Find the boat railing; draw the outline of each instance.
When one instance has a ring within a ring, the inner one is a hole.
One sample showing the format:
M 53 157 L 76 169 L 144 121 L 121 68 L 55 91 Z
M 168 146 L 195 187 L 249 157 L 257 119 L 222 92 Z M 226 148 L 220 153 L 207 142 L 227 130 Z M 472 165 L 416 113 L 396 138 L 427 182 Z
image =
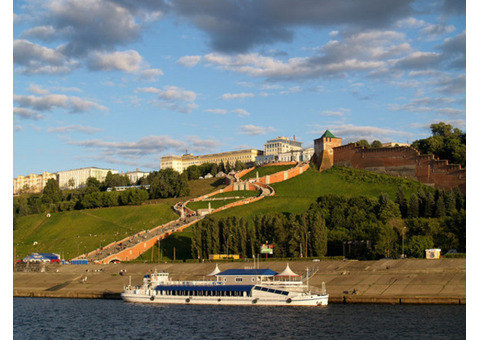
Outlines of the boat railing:
M 223 285 L 223 283 L 219 281 L 167 281 L 161 283 L 162 285 L 177 286 L 210 286 Z

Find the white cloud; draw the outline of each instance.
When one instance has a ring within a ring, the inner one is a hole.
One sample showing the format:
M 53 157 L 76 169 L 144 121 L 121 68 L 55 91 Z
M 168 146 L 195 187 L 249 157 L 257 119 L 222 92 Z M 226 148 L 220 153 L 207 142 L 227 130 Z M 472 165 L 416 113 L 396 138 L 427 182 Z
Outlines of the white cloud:
M 80 132 L 89 134 L 93 134 L 97 132 L 102 131 L 102 129 L 94 128 L 89 126 L 75 125 L 70 125 L 66 126 L 56 127 L 51 127 L 47 129 L 47 132 L 52 133 L 63 133 Z
M 31 83 L 28 89 L 29 92 L 36 94 L 48 94 L 51 92 L 47 89 L 44 89 L 44 88 L 36 84 Z
M 137 160 L 154 155 L 169 153 L 183 153 L 187 150 L 197 153 L 210 152 L 223 144 L 221 142 L 211 139 L 203 139 L 196 136 L 187 136 L 184 141 L 174 139 L 167 135 L 151 135 L 132 142 L 126 141 L 115 142 L 96 139 L 81 141 L 71 141 L 67 144 L 75 145 L 87 148 L 98 154 L 96 158 L 115 159 L 119 162 L 129 162 L 129 160 Z
M 29 119 L 33 119 L 38 120 L 44 118 L 44 116 L 35 111 L 33 111 L 27 108 L 19 107 L 13 107 L 13 112 L 14 116 L 17 116 L 21 118 Z
M 21 95 L 14 95 L 13 99 L 20 107 L 25 108 L 29 107 L 35 110 L 42 111 L 50 111 L 55 108 L 62 108 L 67 110 L 71 113 L 76 113 L 88 111 L 92 109 L 101 110 L 107 110 L 107 108 L 94 102 L 77 97 L 71 97 L 61 94 L 50 94 L 43 96 Z
M 246 117 L 244 116 L 249 116 L 250 114 L 249 112 L 244 109 L 239 108 L 231 111 L 239 116 Z
M 354 142 L 363 139 L 365 139 L 371 142 L 374 140 L 387 141 L 395 140 L 402 137 L 407 138 L 412 136 L 412 133 L 395 130 L 386 128 L 382 128 L 370 126 L 358 126 L 351 124 L 343 124 L 341 125 L 330 126 L 329 129 L 336 136 L 342 138 L 346 142 Z M 324 130 L 324 127 L 318 127 L 318 130 L 314 132 L 318 134 L 323 134 Z
M 179 64 L 186 67 L 193 67 L 199 63 L 201 61 L 202 57 L 203 56 L 185 56 L 181 58 L 176 62 Z
M 154 87 L 138 88 L 137 87 L 136 92 L 139 92 L 155 94 L 157 95 L 156 99 L 152 100 L 150 103 L 154 105 L 159 106 L 164 108 L 182 113 L 190 113 L 199 106 L 195 102 L 197 95 L 194 91 L 190 91 L 179 87 L 173 86 L 164 86 L 162 90 Z
M 226 93 L 221 96 L 220 99 L 227 100 L 238 99 L 242 99 L 247 98 L 254 97 L 254 94 L 252 93 L 238 93 L 234 94 L 230 93 Z
M 227 113 L 228 111 L 224 109 L 208 109 L 206 110 L 205 111 L 205 112 L 209 112 L 215 114 L 223 115 Z
M 266 134 L 266 133 L 275 131 L 276 130 L 272 127 L 264 127 L 252 125 L 245 125 L 240 127 L 240 132 L 241 134 L 252 135 L 261 135 Z
M 110 53 L 100 52 L 93 52 L 89 57 L 87 64 L 90 69 L 95 70 L 110 71 L 114 70 L 119 71 L 123 71 L 129 73 L 133 73 L 139 71 L 143 60 L 142 56 L 138 52 L 134 50 L 129 50 L 121 52 L 119 51 Z
M 53 49 L 42 46 L 23 39 L 13 41 L 13 62 L 21 67 L 15 71 L 24 74 L 62 74 L 70 72 L 79 66 L 78 62 L 65 56 L 64 54 L 57 49 Z

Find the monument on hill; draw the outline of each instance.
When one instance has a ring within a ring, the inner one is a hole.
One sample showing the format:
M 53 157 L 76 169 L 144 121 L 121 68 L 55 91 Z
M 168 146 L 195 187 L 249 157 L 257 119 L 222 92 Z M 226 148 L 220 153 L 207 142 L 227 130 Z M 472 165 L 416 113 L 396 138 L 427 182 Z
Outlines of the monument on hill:
M 320 138 L 314 140 L 314 153 L 313 160 L 319 171 L 322 171 L 331 168 L 334 164 L 334 153 L 333 148 L 337 147 L 342 145 L 342 139 L 336 137 L 327 129 L 324 133 Z

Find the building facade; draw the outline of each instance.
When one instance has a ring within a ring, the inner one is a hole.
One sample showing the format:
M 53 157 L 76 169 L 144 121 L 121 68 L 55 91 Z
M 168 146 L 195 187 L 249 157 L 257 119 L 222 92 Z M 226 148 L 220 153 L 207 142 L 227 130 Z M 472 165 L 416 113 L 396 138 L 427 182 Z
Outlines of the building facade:
M 106 176 L 109 171 L 113 174 L 118 174 L 118 170 L 95 168 L 97 167 L 90 167 L 88 168 L 83 168 L 57 172 L 57 180 L 61 189 L 74 189 L 79 188 L 85 185 L 89 177 L 96 178 L 98 181 L 103 182 Z
M 57 179 L 56 174 L 47 172 L 43 172 L 42 174 L 32 174 L 25 176 L 19 176 L 13 180 L 13 193 L 14 195 L 18 194 L 22 192 L 27 193 L 37 193 L 42 192 L 46 184 L 49 179 Z
M 187 154 L 180 156 L 175 155 L 165 156 L 161 157 L 160 169 L 164 169 L 171 168 L 181 173 L 187 169 L 190 165 L 199 165 L 207 163 L 213 163 L 218 165 L 223 162 L 225 164 L 229 163 L 233 166 L 237 160 L 249 166 L 253 165 L 257 156 L 263 155 L 263 150 L 247 149 L 245 150 L 234 151 L 203 155 L 195 156 L 191 154 Z
M 137 171 L 133 171 L 120 174 L 128 177 L 131 183 L 135 183 L 141 178 L 145 177 L 149 175 L 149 172 L 145 172 L 139 171 L 138 167 L 136 170 Z
M 294 136 L 292 141 L 287 137 L 278 137 L 272 140 L 268 140 L 266 144 L 264 144 L 265 155 L 277 155 L 292 151 L 298 150 L 302 150 L 302 143 L 295 140 Z

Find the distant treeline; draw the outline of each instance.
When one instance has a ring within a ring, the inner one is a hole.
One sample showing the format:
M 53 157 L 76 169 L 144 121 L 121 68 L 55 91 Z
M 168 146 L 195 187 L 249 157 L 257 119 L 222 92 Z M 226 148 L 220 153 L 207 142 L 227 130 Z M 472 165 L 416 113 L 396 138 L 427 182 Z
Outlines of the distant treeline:
M 452 164 L 459 164 L 466 167 L 466 133 L 457 128 L 443 122 L 429 125 L 433 136 L 423 139 L 417 140 L 412 143 L 412 147 L 424 154 L 433 154 L 443 160 L 447 160 Z M 367 148 L 381 148 L 382 144 L 379 140 L 375 140 L 370 144 L 367 140 L 363 139 L 356 142 L 359 146 Z
M 222 218 L 208 217 L 193 226 L 192 247 L 192 257 L 197 258 L 208 258 L 208 254 L 240 254 L 245 258 L 260 253 L 260 246 L 267 242 L 273 245 L 274 250 L 273 257 L 283 258 L 305 256 L 314 257 L 343 255 L 347 257 L 360 259 L 397 258 L 402 254 L 402 238 L 405 254 L 410 257 L 425 257 L 424 249 L 440 248 L 445 252 L 451 248 L 465 253 L 466 243 L 466 226 L 465 199 L 458 189 L 448 192 L 437 190 L 426 191 L 420 190 L 406 199 L 403 188 L 399 188 L 395 201 L 389 199 L 388 194 L 382 194 L 378 199 L 332 195 L 321 196 L 307 211 L 300 215 L 273 213 L 257 216 L 249 223 L 243 218 L 234 217 Z
M 88 178 L 85 186 L 76 190 L 60 190 L 57 180 L 52 179 L 48 180 L 42 193 L 38 194 L 28 194 L 17 196 L 13 198 L 13 208 L 14 218 L 31 214 L 35 214 L 47 212 L 86 209 L 127 205 L 138 205 L 149 199 L 165 198 L 187 196 L 190 191 L 188 181 L 188 177 L 186 173 L 180 174 L 176 171 L 172 169 L 167 169 L 152 172 L 147 176 L 142 178 L 136 183 L 131 183 L 126 175 L 113 174 L 110 172 L 106 175 L 105 181 L 101 182 L 92 177 Z M 114 188 L 118 186 L 128 186 L 131 185 L 151 185 L 148 191 L 144 188 L 130 188 L 124 191 L 117 192 Z M 106 192 L 107 188 L 112 188 L 114 191 Z
M 199 165 L 191 165 L 185 170 L 187 174 L 189 180 L 195 180 L 201 177 L 205 177 L 208 173 L 215 177 L 218 173 L 222 172 L 226 174 L 230 173 L 233 170 L 238 171 L 246 168 L 246 166 L 242 161 L 237 160 L 232 166 L 228 160 L 226 164 L 222 161 L 220 164 L 210 163 L 206 163 Z

